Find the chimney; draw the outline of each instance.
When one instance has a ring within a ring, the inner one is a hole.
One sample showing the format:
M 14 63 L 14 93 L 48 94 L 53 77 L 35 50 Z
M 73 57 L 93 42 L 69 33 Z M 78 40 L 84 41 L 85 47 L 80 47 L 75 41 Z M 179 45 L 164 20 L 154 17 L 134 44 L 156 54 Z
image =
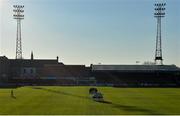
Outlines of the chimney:
M 59 61 L 59 57 L 57 55 L 57 63 Z
M 31 60 L 35 59 L 34 58 L 32 50 L 31 53 Z

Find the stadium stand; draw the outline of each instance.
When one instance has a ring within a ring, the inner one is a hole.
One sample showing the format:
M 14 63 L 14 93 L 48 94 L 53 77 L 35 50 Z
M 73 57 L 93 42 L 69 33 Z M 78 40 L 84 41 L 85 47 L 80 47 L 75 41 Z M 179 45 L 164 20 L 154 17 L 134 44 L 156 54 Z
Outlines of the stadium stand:
M 97 85 L 110 86 L 137 87 L 151 87 L 151 86 L 155 87 L 159 86 L 164 87 L 180 87 L 180 69 L 174 65 L 91 65 L 89 68 L 84 65 L 66 65 L 61 62 L 58 62 L 58 59 L 20 59 L 22 60 L 14 59 L 9 59 L 3 55 L 0 59 L 0 85 L 22 85 L 20 86 L 29 85 Z
M 179 83 L 180 74 L 179 76 L 180 69 L 174 65 L 92 65 L 92 71 L 95 77 L 96 77 L 97 83 L 98 84 L 102 85 L 102 84 L 106 85 L 121 86 L 137 86 L 166 86 L 175 87 L 180 86 Z

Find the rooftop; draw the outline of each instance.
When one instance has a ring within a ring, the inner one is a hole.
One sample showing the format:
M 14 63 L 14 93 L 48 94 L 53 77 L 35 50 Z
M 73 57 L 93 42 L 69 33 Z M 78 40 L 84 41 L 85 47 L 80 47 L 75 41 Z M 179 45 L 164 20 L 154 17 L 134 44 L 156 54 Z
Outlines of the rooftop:
M 168 71 L 175 71 L 179 70 L 180 72 L 180 69 L 175 65 L 92 65 L 92 70 L 118 70 L 122 71 L 120 70 L 124 71 L 122 70 L 132 71 L 137 70 L 141 71 L 145 70 L 143 71 L 149 70 L 153 70 L 151 71 L 155 70 Z

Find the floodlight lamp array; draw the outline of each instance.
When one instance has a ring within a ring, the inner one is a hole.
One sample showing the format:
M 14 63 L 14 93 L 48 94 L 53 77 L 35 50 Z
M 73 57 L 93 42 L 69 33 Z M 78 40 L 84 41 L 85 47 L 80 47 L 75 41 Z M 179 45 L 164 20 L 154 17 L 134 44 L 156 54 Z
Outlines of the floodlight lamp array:
M 159 4 L 155 4 L 156 9 L 155 7 L 154 11 L 155 9 L 154 17 L 164 17 L 165 15 L 165 7 L 166 3 L 157 3 Z
M 17 12 L 24 12 L 24 10 L 19 9 L 15 9 L 12 11 Z
M 24 15 L 13 15 L 14 17 L 14 19 L 24 19 Z
M 167 4 L 165 3 L 158 3 L 153 5 L 157 6 L 165 6 Z
M 161 10 L 162 10 L 162 11 L 166 9 L 164 8 L 155 8 L 156 11 Z
M 24 5 L 13 5 L 14 8 L 24 8 Z
M 24 15 L 21 14 L 24 13 L 24 9 L 23 11 L 24 5 L 14 5 L 12 6 L 16 9 L 12 10 L 14 11 L 14 16 L 13 14 L 14 19 L 24 19 Z

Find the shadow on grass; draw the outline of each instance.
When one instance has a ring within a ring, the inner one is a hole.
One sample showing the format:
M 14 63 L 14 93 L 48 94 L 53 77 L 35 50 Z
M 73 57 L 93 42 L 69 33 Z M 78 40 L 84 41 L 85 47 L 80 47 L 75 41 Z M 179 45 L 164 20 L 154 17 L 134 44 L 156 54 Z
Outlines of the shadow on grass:
M 147 114 L 152 114 L 150 115 L 155 114 L 158 115 L 156 114 L 161 115 L 162 115 L 162 113 L 158 113 L 152 110 L 147 109 L 138 107 L 137 106 L 133 106 L 123 105 L 117 104 L 107 101 L 98 101 L 99 103 L 110 104 L 111 104 L 112 107 L 123 110 L 129 112 L 134 112 L 134 114 L 139 114 L 136 112 L 139 112 Z
M 39 88 L 34 88 L 36 89 L 40 89 L 45 91 L 54 93 L 59 94 L 70 96 L 76 97 L 84 99 L 91 99 L 89 97 L 81 96 L 70 93 L 59 91 L 49 89 L 45 88 L 37 87 Z
M 152 110 L 147 109 L 135 106 L 122 105 L 110 102 L 111 101 L 107 101 L 103 100 L 105 101 L 96 101 L 99 103 L 107 104 L 111 106 L 112 107 L 122 110 L 129 112 L 132 112 L 133 115 L 133 113 L 136 114 L 140 114 L 137 112 L 140 112 L 146 114 L 152 114 L 150 115 L 154 114 L 158 115 L 162 113 L 158 113 Z M 53 90 L 45 88 L 37 87 L 39 88 L 33 88 L 36 89 L 40 89 L 45 91 L 54 93 L 59 94 L 70 96 L 76 97 L 84 99 L 92 100 L 91 98 L 77 95 L 73 94 L 60 91 Z
M 147 114 L 152 114 L 150 115 L 155 114 L 160 114 L 156 112 L 155 111 L 143 108 L 135 106 L 122 105 L 118 104 L 113 104 L 112 103 L 113 107 L 120 109 L 122 109 L 129 112 L 134 112 L 136 115 L 137 113 L 136 112 L 141 112 Z
M 107 101 L 103 100 L 105 101 L 95 101 L 97 102 L 107 104 L 112 104 L 112 102 Z

